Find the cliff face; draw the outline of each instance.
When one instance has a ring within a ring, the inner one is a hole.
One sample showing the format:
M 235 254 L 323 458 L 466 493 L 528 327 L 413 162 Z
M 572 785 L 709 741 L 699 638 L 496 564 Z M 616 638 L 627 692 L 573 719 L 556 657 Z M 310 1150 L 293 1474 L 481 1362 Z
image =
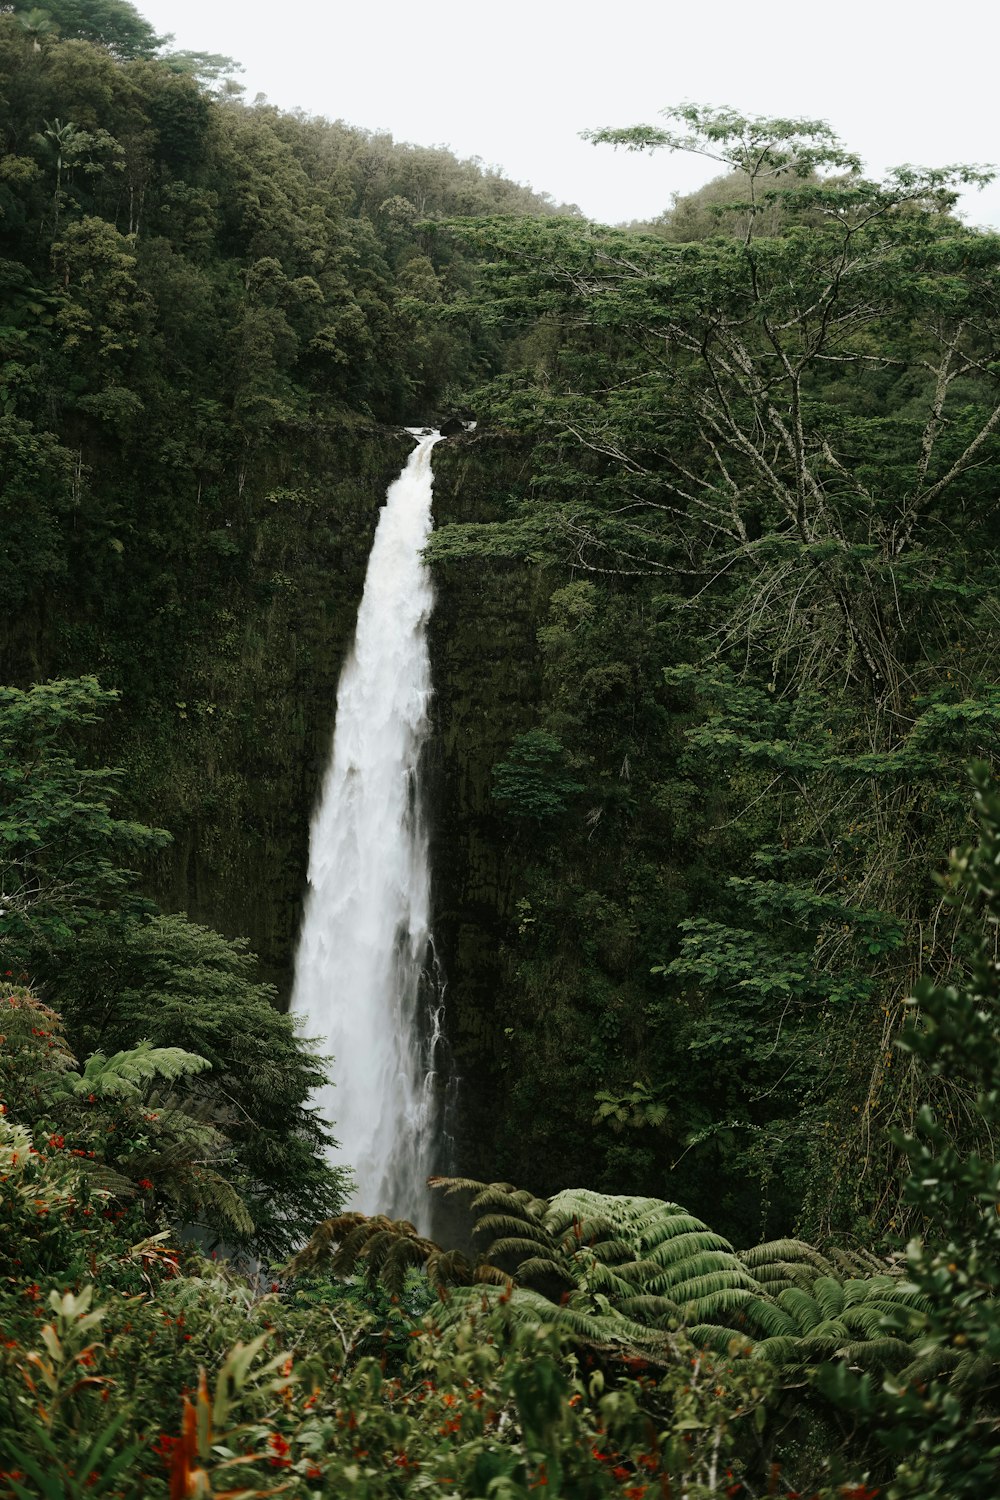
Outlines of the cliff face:
M 497 1100 L 504 1087 L 503 975 L 507 940 L 516 921 L 521 853 L 512 825 L 500 815 L 490 794 L 491 770 L 517 735 L 532 725 L 540 687 L 540 665 L 535 635 L 549 594 L 544 575 L 515 562 L 491 562 L 471 558 L 435 566 L 437 601 L 430 631 L 435 698 L 430 774 L 432 797 L 432 862 L 435 938 L 447 978 L 447 1023 L 459 1085 L 454 1129 L 461 1172 L 489 1176 L 496 1173 Z M 484 434 L 440 445 L 435 454 L 435 524 L 489 522 L 502 516 L 505 494 L 523 483 L 524 453 Z
M 246 936 L 285 1004 L 289 992 L 308 853 L 308 826 L 330 745 L 340 667 L 351 642 L 371 539 L 386 487 L 406 452 L 406 439 L 384 432 L 321 430 L 280 454 L 255 479 L 258 519 L 243 575 L 229 584 L 212 632 L 195 640 L 173 685 L 173 698 L 131 726 L 126 752 L 130 795 L 145 817 L 169 828 L 175 841 L 146 874 L 157 900 L 231 936 Z

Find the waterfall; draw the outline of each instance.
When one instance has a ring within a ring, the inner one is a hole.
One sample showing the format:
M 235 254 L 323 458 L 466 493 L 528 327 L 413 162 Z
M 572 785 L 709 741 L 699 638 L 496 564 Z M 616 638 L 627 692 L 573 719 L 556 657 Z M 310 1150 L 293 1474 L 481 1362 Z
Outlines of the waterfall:
M 308 887 L 291 1005 L 306 1036 L 317 1038 L 322 1051 L 334 1056 L 334 1080 L 313 1101 L 325 1118 L 336 1122 L 337 1160 L 354 1168 L 358 1186 L 350 1207 L 409 1219 L 428 1233 L 431 1207 L 425 1181 L 434 1164 L 437 1129 L 435 1055 L 441 1043 L 441 1010 L 429 923 L 429 856 L 419 777 L 421 753 L 427 734 L 431 683 L 426 628 L 433 604 L 432 586 L 421 554 L 431 529 L 431 451 L 440 433 L 411 428 L 418 441 L 402 473 L 390 487 L 376 528 L 352 650 L 343 667 L 338 690 L 333 747 L 310 837 Z

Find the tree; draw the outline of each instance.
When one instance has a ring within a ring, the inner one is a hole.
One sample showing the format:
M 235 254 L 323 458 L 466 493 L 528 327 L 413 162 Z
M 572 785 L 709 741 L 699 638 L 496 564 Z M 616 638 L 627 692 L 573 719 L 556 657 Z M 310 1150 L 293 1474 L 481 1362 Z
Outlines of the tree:
M 738 1141 L 777 1124 L 817 1165 L 836 1141 L 834 1172 L 797 1169 L 796 1198 L 811 1175 L 816 1229 L 897 1215 L 900 1169 L 879 1145 L 908 1108 L 908 1068 L 893 1065 L 892 1041 L 932 932 L 945 963 L 950 935 L 935 922 L 936 893 L 925 874 L 923 849 L 955 837 L 964 806 L 956 767 L 991 750 L 999 722 L 986 603 L 998 587 L 995 479 L 1000 452 L 1000 371 L 991 355 L 999 333 L 1000 237 L 966 229 L 951 213 L 957 188 L 981 173 L 901 168 L 875 183 L 822 122 L 761 119 L 691 106 L 671 112 L 668 127 L 594 132 L 596 141 L 640 148 L 698 149 L 719 162 L 743 188 L 716 235 L 686 244 L 559 219 L 451 226 L 487 259 L 475 294 L 481 317 L 522 331 L 522 362 L 473 398 L 484 422 L 530 443 L 530 478 L 489 527 L 447 528 L 435 545 L 450 567 L 466 556 L 542 559 L 602 587 L 602 605 L 655 624 L 646 661 L 667 670 L 643 748 L 659 760 L 659 776 L 638 780 L 639 749 L 626 757 L 632 806 L 643 798 L 629 848 L 665 813 L 688 832 L 683 883 L 694 893 L 696 850 L 703 875 L 697 907 L 661 937 L 660 967 L 672 968 L 666 1005 L 644 1004 L 649 1020 L 607 1088 L 641 1075 L 670 1085 L 681 1056 L 704 1073 L 685 1090 L 699 1152 L 735 1125 Z M 594 756 L 601 734 L 593 713 L 567 733 L 564 707 L 577 682 L 627 683 L 616 641 L 543 694 L 539 727 L 556 732 L 577 765 Z M 785 1085 L 721 1063 L 749 1029 Z M 765 1171 L 768 1153 L 742 1146 L 727 1158 L 735 1181 Z M 566 881 L 552 867 L 545 899 L 557 910 Z M 802 1088 L 818 1109 L 802 1132 Z M 633 886 L 624 901 L 637 914 L 648 899 Z M 760 1119 L 765 1098 L 782 1118 Z M 545 913 L 532 892 L 537 934 Z
M 842 1368 L 823 1371 L 823 1389 L 870 1424 L 897 1464 L 889 1500 L 972 1500 L 991 1485 L 1000 1457 L 1000 1381 L 1000 1171 L 993 1142 L 1000 1119 L 1000 969 L 997 962 L 997 935 L 1000 928 L 1000 789 L 985 763 L 972 768 L 980 836 L 975 844 L 952 855 L 946 898 L 974 934 L 971 958 L 941 984 L 928 977 L 917 985 L 908 1006 L 909 1022 L 899 1044 L 922 1062 L 924 1083 L 937 1074 L 964 1086 L 966 1104 L 976 1127 L 970 1146 L 959 1143 L 952 1117 L 944 1118 L 925 1101 L 913 1129 L 897 1137 L 910 1167 L 906 1194 L 919 1213 L 920 1232 L 906 1247 L 906 1288 L 917 1310 L 909 1326 L 919 1357 L 906 1372 L 879 1389 Z M 887 1319 L 883 1327 L 892 1333 L 895 1320 Z
M 81 766 L 73 747 L 73 738 L 93 723 L 118 695 L 100 687 L 95 677 L 40 683 L 27 690 L 0 686 L 0 834 L 2 921 L 0 948 L 5 967 L 15 972 L 32 968 L 65 947 L 97 915 L 113 906 L 137 904 L 131 892 L 132 873 L 120 860 L 167 843 L 167 833 L 115 816 L 111 809 L 117 777 L 113 770 Z
M 153 56 L 162 41 L 129 0 L 34 0 L 31 5 L 5 5 L 2 9 L 11 10 L 19 17 L 23 16 L 29 34 L 55 30 L 63 40 L 80 39 L 105 47 L 118 60 Z M 49 26 L 42 25 L 47 18 Z
M 276 1257 L 290 1252 L 307 1228 L 341 1208 L 350 1185 L 350 1172 L 328 1163 L 327 1154 L 335 1144 L 332 1129 L 311 1106 L 311 1096 L 325 1083 L 328 1063 L 297 1030 L 295 1019 L 276 1010 L 274 988 L 256 980 L 256 960 L 246 947 L 175 914 L 143 917 L 114 917 L 89 925 L 57 967 L 47 970 L 47 993 L 63 1015 L 70 1039 L 77 1052 L 114 1053 L 147 1042 L 158 1048 L 179 1048 L 205 1059 L 211 1070 L 188 1083 L 191 1110 L 223 1134 L 233 1151 L 226 1174 L 247 1207 L 254 1224 L 252 1240 L 256 1252 Z

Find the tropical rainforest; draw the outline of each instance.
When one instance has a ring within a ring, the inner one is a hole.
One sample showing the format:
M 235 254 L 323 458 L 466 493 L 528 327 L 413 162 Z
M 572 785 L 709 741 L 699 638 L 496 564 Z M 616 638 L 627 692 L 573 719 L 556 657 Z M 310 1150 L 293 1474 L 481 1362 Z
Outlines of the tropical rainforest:
M 1000 1473 L 1000 887 L 997 491 L 1000 474 L 1000 236 L 966 226 L 954 206 L 975 170 L 902 168 L 876 182 L 826 124 L 679 105 L 654 124 L 593 131 L 594 149 L 700 151 L 718 175 L 650 223 L 608 228 L 450 152 L 243 99 L 232 58 L 173 50 L 126 0 L 0 3 L 0 1478 L 2 1500 L 162 1496 L 555 1497 L 983 1500 Z M 433 903 L 455 1098 L 439 1166 L 440 1230 L 356 1213 L 311 1098 L 331 1063 L 287 1014 L 313 809 L 378 509 L 411 444 L 401 428 L 458 412 L 477 425 L 435 448 L 432 802 Z

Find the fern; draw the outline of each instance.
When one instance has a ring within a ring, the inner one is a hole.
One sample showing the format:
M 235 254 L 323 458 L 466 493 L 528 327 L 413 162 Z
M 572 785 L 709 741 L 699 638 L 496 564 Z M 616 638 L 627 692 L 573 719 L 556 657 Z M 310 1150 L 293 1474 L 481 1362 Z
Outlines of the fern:
M 402 1292 L 407 1269 L 424 1267 L 432 1281 L 440 1271 L 443 1283 L 472 1283 L 475 1270 L 458 1251 L 444 1251 L 434 1242 L 420 1235 L 409 1221 L 394 1221 L 384 1216 L 369 1217 L 352 1211 L 327 1220 L 317 1226 L 307 1243 L 288 1262 L 287 1271 L 290 1275 L 326 1267 L 336 1275 L 347 1277 L 362 1272 L 370 1281 L 381 1280 L 389 1291 L 396 1294 Z
M 171 1082 L 185 1076 L 192 1076 L 211 1068 L 211 1063 L 207 1059 L 177 1047 L 154 1047 L 148 1042 L 140 1042 L 136 1047 L 107 1057 L 99 1051 L 88 1058 L 82 1074 L 76 1075 L 67 1073 L 61 1076 L 53 1089 L 54 1097 L 86 1097 L 92 1094 L 99 1098 L 116 1096 L 131 1099 L 138 1099 L 144 1096 L 145 1086 L 158 1077 Z
M 795 1321 L 801 1334 L 808 1335 L 822 1320 L 823 1316 L 821 1307 L 814 1297 L 797 1287 L 790 1287 L 781 1292 L 778 1298 L 779 1305 L 788 1312 Z
M 747 1327 L 755 1333 L 759 1333 L 768 1338 L 786 1337 L 793 1338 L 798 1337 L 799 1329 L 797 1323 L 788 1311 L 774 1303 L 766 1302 L 759 1298 L 750 1297 L 744 1308 Z
M 821 1307 L 824 1317 L 828 1319 L 838 1318 L 843 1311 L 845 1303 L 845 1295 L 843 1285 L 831 1276 L 823 1276 L 816 1279 L 812 1286 L 812 1294 Z
M 847 1342 L 838 1351 L 839 1356 L 852 1365 L 857 1365 L 864 1369 L 885 1370 L 896 1370 L 912 1357 L 912 1347 L 902 1340 L 885 1336 L 877 1337 L 867 1337 L 860 1341 Z

